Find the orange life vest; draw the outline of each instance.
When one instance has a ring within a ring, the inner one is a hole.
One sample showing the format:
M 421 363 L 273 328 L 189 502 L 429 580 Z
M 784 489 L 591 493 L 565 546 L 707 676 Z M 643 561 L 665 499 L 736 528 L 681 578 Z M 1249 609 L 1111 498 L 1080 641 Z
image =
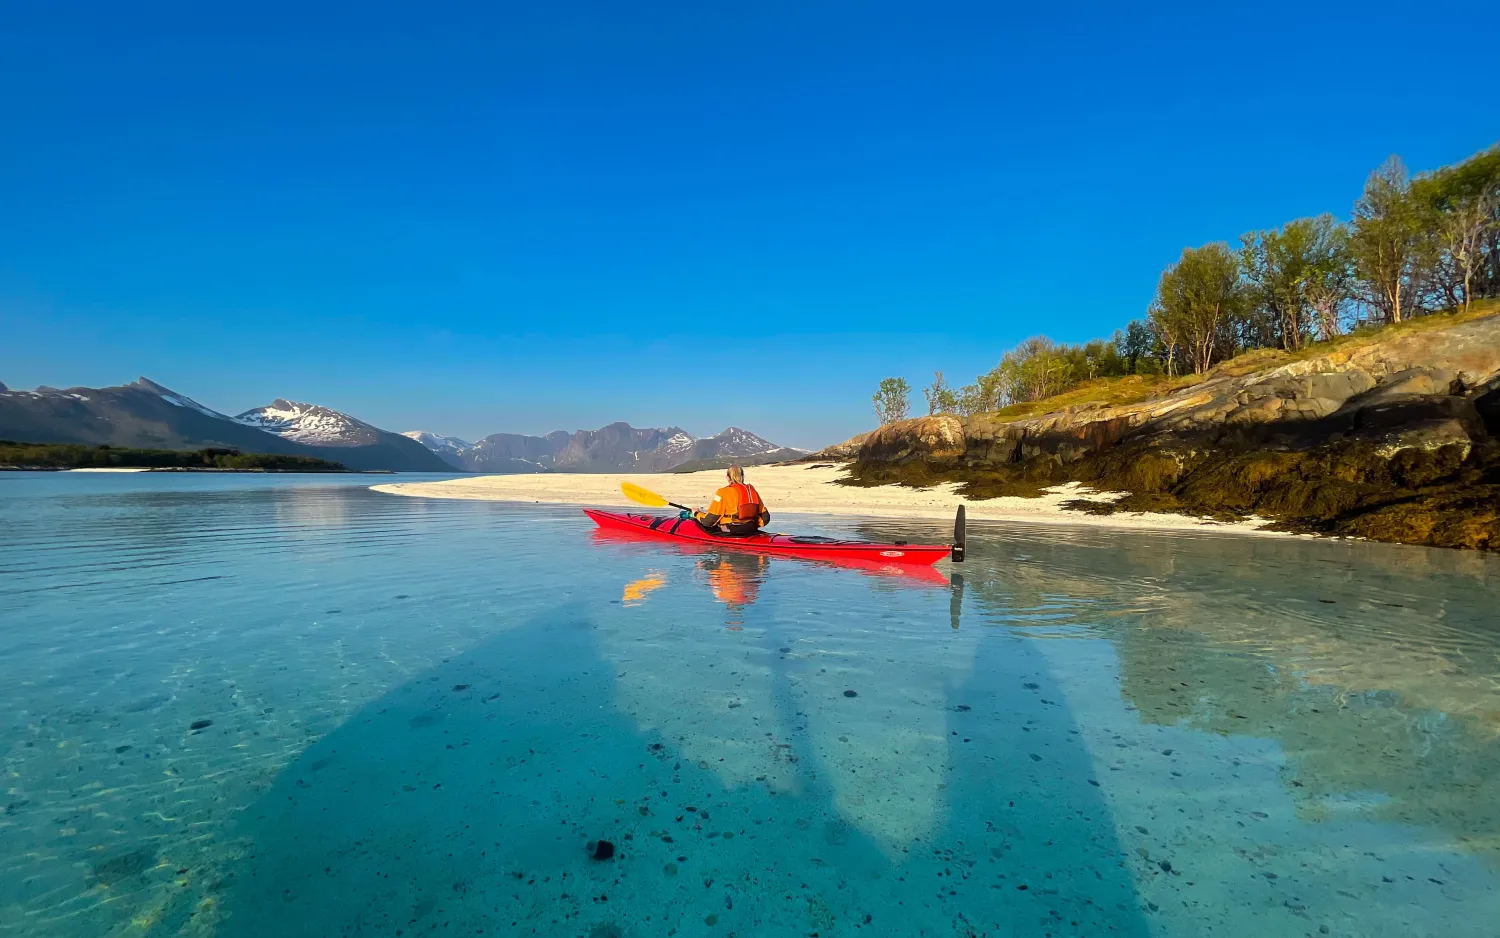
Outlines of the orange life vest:
M 710 514 L 719 514 L 722 523 L 758 521 L 763 507 L 760 497 L 752 485 L 740 483 L 732 483 L 717 491 L 714 502 L 709 509 Z

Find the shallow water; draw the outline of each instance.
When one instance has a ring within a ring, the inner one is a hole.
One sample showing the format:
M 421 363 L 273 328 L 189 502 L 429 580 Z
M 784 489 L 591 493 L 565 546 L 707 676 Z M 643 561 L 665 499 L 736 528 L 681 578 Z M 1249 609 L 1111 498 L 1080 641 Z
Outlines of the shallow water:
M 0 933 L 22 935 L 820 935 L 1494 935 L 1500 909 L 1500 564 L 1494 557 L 1367 544 L 975 524 L 961 584 L 599 538 L 575 510 L 372 494 L 357 479 L 0 474 Z M 804 518 L 796 526 L 816 533 L 943 537 L 942 528 Z M 606 838 L 613 857 L 591 860 L 585 845 Z

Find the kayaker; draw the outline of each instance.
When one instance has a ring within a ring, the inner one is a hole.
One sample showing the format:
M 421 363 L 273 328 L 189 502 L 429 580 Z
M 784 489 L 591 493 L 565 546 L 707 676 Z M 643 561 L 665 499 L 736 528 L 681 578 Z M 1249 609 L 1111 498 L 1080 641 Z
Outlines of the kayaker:
M 770 515 L 754 487 L 746 483 L 743 468 L 738 465 L 730 465 L 727 471 L 728 484 L 717 491 L 713 500 L 706 510 L 697 512 L 694 517 L 703 529 L 711 533 L 739 536 L 754 534 L 769 521 Z

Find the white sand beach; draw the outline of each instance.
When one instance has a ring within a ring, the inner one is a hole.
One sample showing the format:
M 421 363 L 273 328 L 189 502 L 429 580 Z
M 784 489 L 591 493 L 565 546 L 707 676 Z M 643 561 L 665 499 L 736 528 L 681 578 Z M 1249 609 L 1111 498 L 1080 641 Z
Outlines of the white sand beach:
M 1095 493 L 1075 483 L 1057 487 L 1038 498 L 1007 497 L 969 501 L 956 494 L 957 484 L 947 483 L 923 489 L 900 486 L 858 487 L 836 484 L 847 472 L 847 467 L 819 465 L 754 466 L 746 470 L 747 478 L 761 494 L 773 516 L 796 513 L 893 518 L 951 519 L 958 505 L 965 505 L 969 519 L 1159 530 L 1219 530 L 1270 535 L 1261 522 L 1249 521 L 1229 523 L 1169 514 L 1122 512 L 1111 515 L 1093 515 L 1060 507 L 1072 499 L 1110 501 L 1120 496 L 1114 493 Z M 375 491 L 404 496 L 638 508 L 624 498 L 619 483 L 629 481 L 683 504 L 702 506 L 725 480 L 722 469 L 692 473 L 632 474 L 549 473 L 514 475 L 483 475 L 445 481 L 380 484 L 372 487 Z

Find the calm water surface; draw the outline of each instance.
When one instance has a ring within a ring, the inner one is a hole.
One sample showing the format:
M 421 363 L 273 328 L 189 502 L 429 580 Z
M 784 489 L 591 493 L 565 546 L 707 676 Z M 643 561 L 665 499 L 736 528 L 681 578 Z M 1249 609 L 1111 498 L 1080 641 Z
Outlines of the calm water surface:
M 368 491 L 362 479 L 0 473 L 0 934 L 35 936 L 567 935 L 586 936 L 1495 936 L 1500 913 L 1500 561 L 1470 554 L 1338 542 L 974 525 L 961 584 L 603 539 L 576 510 L 392 497 Z M 812 533 L 943 537 L 941 527 L 782 519 Z M 611 859 L 591 859 L 588 843 L 612 842 Z

